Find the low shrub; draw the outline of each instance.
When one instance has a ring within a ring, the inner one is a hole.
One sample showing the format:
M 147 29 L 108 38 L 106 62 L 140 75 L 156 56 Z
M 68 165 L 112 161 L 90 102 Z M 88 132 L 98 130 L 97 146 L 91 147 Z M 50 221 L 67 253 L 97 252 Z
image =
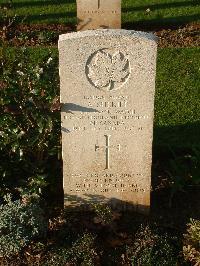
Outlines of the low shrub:
M 183 253 L 185 260 L 189 262 L 193 265 L 198 266 L 200 265 L 200 222 L 199 220 L 191 219 L 189 224 L 188 222 L 188 225 L 187 232 L 184 236 L 184 240 Z
M 47 234 L 48 226 L 47 220 L 42 209 L 37 202 L 33 202 L 28 200 L 28 199 L 20 201 L 21 200 L 12 201 L 10 195 L 5 196 L 5 203 L 0 206 L 0 257 L 6 257 L 14 255 L 18 253 L 31 242 L 34 238 L 39 237 L 43 237 Z
M 60 115 L 59 111 L 60 105 L 59 100 L 58 57 L 47 50 L 38 52 L 31 56 L 31 50 L 25 48 L 17 51 L 13 49 L 4 49 L 0 50 L 0 108 L 1 115 L 0 122 L 0 153 L 1 151 L 0 181 L 2 185 L 0 188 L 0 196 L 10 193 L 13 194 L 15 189 L 28 189 L 29 193 L 38 193 L 47 186 L 53 184 L 47 191 L 53 190 L 57 181 L 61 166 L 60 159 Z M 36 55 L 40 58 L 35 59 Z
M 85 233 L 77 239 L 72 245 L 71 247 L 61 247 L 48 254 L 48 259 L 45 264 L 45 266 L 51 265 L 53 266 L 57 266 L 74 265 L 91 266 L 95 265 L 95 259 L 96 253 L 95 248 L 95 244 L 94 242 L 95 238 L 92 234 L 88 233 Z
M 96 223 L 100 223 L 106 225 L 110 225 L 113 220 L 113 214 L 112 209 L 108 206 L 107 206 L 104 204 L 93 204 L 93 209 L 95 213 L 98 216 L 94 218 Z
M 132 246 L 127 248 L 127 256 L 132 266 L 159 266 L 161 265 L 166 266 L 170 266 L 177 265 L 178 260 L 177 255 L 178 253 L 175 248 L 170 241 L 169 237 L 166 235 L 162 236 L 155 232 L 153 232 L 148 226 L 144 228 L 142 226 L 141 229 L 136 233 L 134 243 Z

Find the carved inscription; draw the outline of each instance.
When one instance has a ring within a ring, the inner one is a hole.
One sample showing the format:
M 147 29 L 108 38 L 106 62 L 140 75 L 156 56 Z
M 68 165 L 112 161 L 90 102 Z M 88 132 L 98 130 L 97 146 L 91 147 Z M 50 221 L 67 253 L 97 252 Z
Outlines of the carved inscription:
M 121 14 L 115 10 L 109 11 L 111 10 L 103 10 L 97 9 L 99 10 L 88 10 L 82 11 L 79 13 L 88 14 L 106 14 L 104 13 L 109 14 L 117 14 L 117 13 Z
M 68 128 L 68 132 L 77 131 L 119 131 L 121 130 L 138 132 L 138 130 L 142 132 L 145 127 L 145 121 L 150 119 L 149 115 L 145 113 L 139 113 L 136 108 L 134 110 L 129 101 L 129 97 L 125 95 L 117 96 L 112 96 L 107 97 L 103 95 L 92 95 L 83 97 L 84 107 L 89 110 L 94 110 L 94 112 L 86 112 L 72 113 L 70 109 L 66 112 L 63 119 L 69 121 L 72 128 Z
M 79 192 L 87 193 L 89 192 L 98 193 L 102 192 L 107 193 L 117 192 L 118 193 L 125 193 L 129 192 L 136 193 L 142 193 L 146 192 L 146 188 L 141 186 L 142 185 L 135 181 L 139 178 L 143 179 L 143 175 L 138 173 L 139 174 L 130 174 L 124 173 L 120 174 L 114 173 L 116 174 L 110 173 L 101 174 L 97 173 L 92 173 L 88 174 L 72 174 L 73 181 L 74 180 L 76 180 L 74 187 L 71 191 L 72 193 Z
M 130 75 L 130 64 L 128 59 L 122 52 L 109 49 L 101 49 L 96 52 L 90 56 L 87 62 L 86 67 L 86 75 L 90 83 L 95 87 L 104 91 L 112 91 L 121 88 L 128 79 Z

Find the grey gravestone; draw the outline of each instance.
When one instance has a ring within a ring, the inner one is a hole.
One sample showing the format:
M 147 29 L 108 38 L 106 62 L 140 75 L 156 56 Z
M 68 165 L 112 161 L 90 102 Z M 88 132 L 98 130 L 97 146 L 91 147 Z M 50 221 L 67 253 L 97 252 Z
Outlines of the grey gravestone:
M 123 209 L 134 209 L 141 212 L 148 211 L 150 204 L 151 170 L 154 106 L 154 100 L 156 65 L 157 44 L 154 36 L 146 33 L 122 30 L 95 30 L 61 35 L 59 41 L 59 48 L 62 113 L 62 144 L 65 205 L 75 207 L 82 205 L 86 206 L 92 202 L 110 203 L 114 208 Z
M 84 30 L 95 29 L 103 28 L 112 29 L 120 29 L 121 27 L 121 0 L 77 0 L 77 17 L 78 21 L 77 28 L 78 31 Z

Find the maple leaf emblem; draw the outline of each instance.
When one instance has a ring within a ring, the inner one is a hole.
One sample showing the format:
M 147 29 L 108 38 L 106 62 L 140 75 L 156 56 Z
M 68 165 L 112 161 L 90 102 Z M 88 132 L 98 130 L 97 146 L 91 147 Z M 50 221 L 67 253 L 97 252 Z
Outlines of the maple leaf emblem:
M 100 50 L 94 54 L 90 60 L 89 64 L 87 64 L 87 76 L 91 84 L 97 88 L 102 89 L 106 91 L 109 91 L 114 90 L 120 87 L 126 81 L 130 74 L 130 68 L 128 59 L 120 52 L 118 51 L 114 53 L 107 52 L 108 49 L 103 49 L 105 50 Z

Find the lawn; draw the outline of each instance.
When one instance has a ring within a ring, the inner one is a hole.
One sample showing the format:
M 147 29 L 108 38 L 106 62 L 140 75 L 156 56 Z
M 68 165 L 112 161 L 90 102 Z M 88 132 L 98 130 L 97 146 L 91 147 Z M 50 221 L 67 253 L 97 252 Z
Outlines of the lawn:
M 200 20 L 200 8 L 199 1 L 195 0 L 187 1 L 189 0 L 155 0 L 151 1 L 145 0 L 122 0 L 122 22 L 124 28 L 133 26 L 134 27 L 165 27 L 168 25 L 177 25 Z M 76 5 L 74 0 L 13 0 L 12 8 L 10 8 L 6 11 L 9 16 L 18 15 L 18 21 L 23 21 L 23 23 L 35 23 L 39 24 L 46 23 L 57 23 L 76 24 Z M 5 6 L 9 1 L 1 0 L 1 7 Z
M 156 91 L 155 112 L 155 142 L 165 145 L 168 144 L 173 147 L 179 146 L 180 147 L 195 145 L 200 145 L 199 137 L 200 135 L 200 114 L 199 110 L 200 104 L 200 78 L 199 74 L 200 64 L 200 48 L 187 48 L 173 49 L 167 48 L 169 49 L 160 49 L 158 55 Z

